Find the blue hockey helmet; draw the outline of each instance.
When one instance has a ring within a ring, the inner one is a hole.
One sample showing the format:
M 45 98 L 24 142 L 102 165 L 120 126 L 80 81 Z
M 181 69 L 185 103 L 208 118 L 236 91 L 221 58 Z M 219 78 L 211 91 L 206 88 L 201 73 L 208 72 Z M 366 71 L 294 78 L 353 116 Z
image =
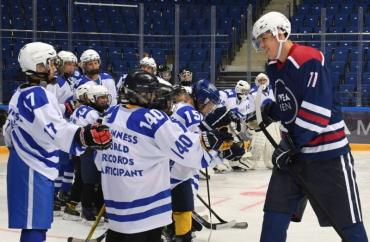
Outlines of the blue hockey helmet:
M 193 84 L 193 87 L 192 96 L 197 104 L 198 105 L 204 105 L 208 103 L 209 102 L 211 102 L 215 104 L 219 104 L 220 102 L 220 97 L 218 89 L 208 80 L 206 79 L 201 79 Z

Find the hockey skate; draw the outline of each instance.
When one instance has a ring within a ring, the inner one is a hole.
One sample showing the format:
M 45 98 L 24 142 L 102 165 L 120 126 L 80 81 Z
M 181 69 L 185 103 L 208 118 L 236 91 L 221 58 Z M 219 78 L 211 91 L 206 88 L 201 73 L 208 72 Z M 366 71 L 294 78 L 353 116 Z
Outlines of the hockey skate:
M 237 161 L 230 161 L 230 165 L 233 172 L 246 172 L 248 168 L 248 167 L 242 164 L 241 162 Z
M 253 157 L 251 153 L 252 152 L 246 152 L 242 157 L 240 160 L 240 164 L 244 165 L 242 166 L 244 167 L 248 170 L 254 170 L 256 167 L 256 163 L 253 159 Z
M 61 191 L 58 192 L 57 199 L 59 199 L 61 203 L 61 205 L 62 207 L 66 205 L 67 201 L 69 200 L 70 194 L 68 194 L 68 193 L 61 190 Z
M 61 201 L 56 193 L 54 196 L 54 204 L 53 213 L 54 217 L 58 217 L 62 215 L 62 199 Z
M 80 220 L 80 213 L 76 210 L 77 202 L 69 201 L 71 202 L 67 202 L 64 210 L 63 219 L 66 220 L 76 221 Z
M 58 217 L 62 215 L 62 210 L 60 202 L 57 200 L 54 201 L 53 215 L 54 217 Z
M 225 161 L 224 163 L 220 164 L 218 164 L 214 167 L 213 168 L 214 172 L 218 174 L 220 174 L 227 173 L 231 171 L 231 168 L 229 164 L 227 162 L 227 165 Z
M 83 206 L 81 215 L 82 221 L 82 223 L 90 226 L 94 223 L 96 218 L 94 213 L 92 209 L 93 208 L 84 208 Z

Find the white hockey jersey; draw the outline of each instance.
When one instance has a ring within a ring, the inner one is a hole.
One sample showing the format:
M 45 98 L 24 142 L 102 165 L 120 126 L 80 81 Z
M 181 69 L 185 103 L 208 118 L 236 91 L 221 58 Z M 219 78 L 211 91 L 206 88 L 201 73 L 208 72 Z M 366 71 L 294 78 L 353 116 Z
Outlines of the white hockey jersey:
M 58 103 L 54 95 L 41 86 L 30 86 L 32 87 L 18 88 L 10 100 L 7 120 L 3 128 L 3 133 L 6 144 L 9 147 L 13 146 L 19 156 L 28 166 L 50 179 L 54 180 L 58 175 L 59 150 L 72 154 L 77 155 L 81 154 L 85 149 L 79 145 L 74 140 L 75 133 L 79 127 L 66 121 L 58 107 Z
M 123 74 L 120 78 L 119 81 L 118 80 L 116 87 L 118 91 L 120 88 L 127 76 L 127 74 Z
M 73 91 L 72 91 L 70 83 L 64 78 L 66 77 L 58 76 L 56 78 L 56 83 L 50 84 L 47 85 L 46 89 L 50 92 L 54 94 L 59 104 L 60 111 L 64 114 L 65 112 L 65 107 L 64 103 L 74 98 Z
M 202 131 L 199 129 L 199 125 L 203 118 L 203 115 L 196 110 L 189 104 L 182 102 L 175 104 L 173 109 L 173 113 L 171 117 L 174 122 L 178 122 L 182 125 L 186 127 L 190 132 L 198 133 L 198 134 Z M 198 169 L 195 169 L 188 167 L 182 165 L 173 161 L 170 161 L 171 177 L 171 188 L 173 188 L 182 182 L 192 178 L 192 182 L 197 191 L 199 177 L 198 174 Z
M 227 108 L 235 118 L 241 119 L 241 120 L 246 118 L 247 113 L 248 99 L 242 100 L 240 101 L 237 97 L 236 93 L 234 89 L 227 89 L 219 91 L 221 102 L 221 104 L 227 107 Z
M 93 124 L 97 122 L 98 119 L 102 119 L 102 116 L 98 111 L 91 107 L 86 105 L 82 105 L 74 111 L 70 118 L 70 122 L 82 127 L 83 127 L 89 124 Z
M 58 103 L 63 104 L 67 101 L 73 99 L 73 92 L 69 83 L 63 76 L 57 76 L 56 79 L 56 83 L 54 84 L 48 84 L 46 88 L 49 91 L 55 95 L 57 99 Z
M 107 214 L 109 219 L 109 229 L 122 233 L 137 233 L 164 226 L 172 222 L 172 209 L 171 202 L 169 162 L 170 159 L 183 165 L 198 169 L 208 165 L 213 157 L 201 147 L 199 134 L 188 131 L 172 121 L 165 113 L 154 109 L 150 110 L 138 107 L 128 108 L 117 105 L 110 108 L 102 123 L 109 126 L 113 140 L 110 149 L 97 151 L 95 162 L 101 173 L 102 184 Z
M 99 76 L 98 80 L 93 80 L 89 79 L 86 75 L 83 75 L 79 81 L 78 86 L 83 85 L 81 84 L 96 85 L 101 85 L 105 86 L 108 90 L 108 91 L 112 98 L 112 101 L 111 106 L 117 104 L 117 91 L 116 87 L 115 82 L 111 75 L 107 73 L 100 73 Z

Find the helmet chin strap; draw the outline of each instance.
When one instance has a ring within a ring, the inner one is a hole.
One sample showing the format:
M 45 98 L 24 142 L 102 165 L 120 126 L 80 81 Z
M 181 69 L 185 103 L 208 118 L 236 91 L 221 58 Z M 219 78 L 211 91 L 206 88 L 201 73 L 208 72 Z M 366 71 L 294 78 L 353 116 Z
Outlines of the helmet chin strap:
M 277 41 L 278 39 L 279 45 L 279 46 L 276 57 L 274 58 L 277 60 L 278 60 L 281 54 L 283 45 L 285 42 L 286 41 L 279 40 L 278 36 L 276 36 Z
M 275 60 L 278 60 L 280 57 L 282 50 L 283 45 L 285 44 L 288 39 L 288 37 L 284 38 L 286 39 L 284 40 L 279 39 L 279 35 L 280 34 L 276 35 L 276 38 L 279 43 L 279 46 L 276 57 L 275 56 Z

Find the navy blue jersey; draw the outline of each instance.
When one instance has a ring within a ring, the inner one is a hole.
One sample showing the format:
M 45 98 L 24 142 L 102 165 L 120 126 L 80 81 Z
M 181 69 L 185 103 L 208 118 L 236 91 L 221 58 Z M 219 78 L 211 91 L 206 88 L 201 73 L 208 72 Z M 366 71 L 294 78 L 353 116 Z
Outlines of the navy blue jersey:
M 349 151 L 349 145 L 344 130 L 344 122 L 334 94 L 334 84 L 331 78 L 330 71 L 321 52 L 313 48 L 294 44 L 291 49 L 285 62 L 283 63 L 275 60 L 270 62 L 267 68 L 267 73 L 270 79 L 276 101 L 272 114 L 274 118 L 281 120 L 282 128 L 282 132 L 288 132 L 296 147 L 300 152 L 297 156 L 297 160 L 325 160 L 345 154 Z

